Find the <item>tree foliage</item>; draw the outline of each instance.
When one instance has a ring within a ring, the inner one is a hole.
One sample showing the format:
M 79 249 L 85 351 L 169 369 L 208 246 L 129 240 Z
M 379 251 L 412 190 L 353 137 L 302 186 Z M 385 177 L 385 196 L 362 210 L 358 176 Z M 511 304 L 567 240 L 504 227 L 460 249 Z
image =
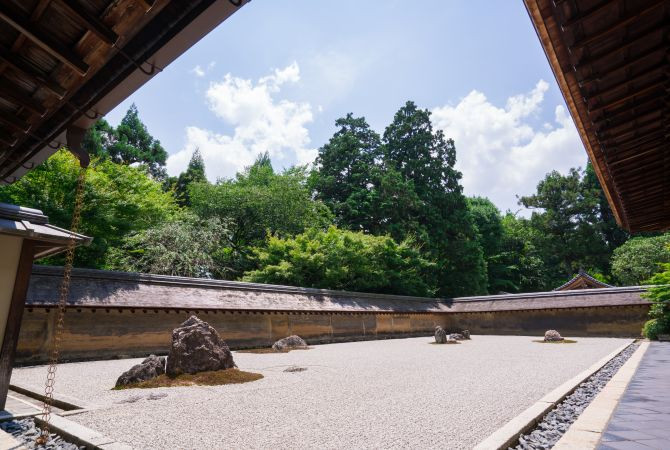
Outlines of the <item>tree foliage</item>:
M 192 184 L 197 183 L 207 183 L 207 179 L 205 173 L 205 164 L 199 149 L 196 148 L 190 160 L 186 170 L 180 174 L 175 183 L 175 196 L 178 203 L 182 206 L 190 206 L 190 198 L 189 189 Z
M 657 339 L 659 334 L 670 334 L 670 263 L 664 263 L 660 265 L 660 271 L 645 282 L 651 285 L 644 296 L 652 302 L 649 314 L 651 320 L 646 323 L 643 330 L 645 336 L 650 339 Z M 666 250 L 670 251 L 670 244 L 666 244 Z
M 649 278 L 659 270 L 661 264 L 670 263 L 670 232 L 663 235 L 652 237 L 635 237 L 629 240 L 621 246 L 614 250 L 614 254 L 612 260 L 612 273 L 618 283 L 626 286 L 635 285 L 639 285 Z
M 379 151 L 380 139 L 379 135 L 371 129 L 363 117 L 356 118 L 350 113 L 334 122 L 339 129 L 321 149 L 315 163 L 318 170 L 313 172 L 310 181 L 317 198 L 322 201 L 333 212 L 335 223 L 340 227 L 353 230 L 370 231 L 376 226 L 373 209 L 374 195 L 373 187 L 378 178 L 376 163 Z
M 431 296 L 435 291 L 429 281 L 434 264 L 424 259 L 411 241 L 396 242 L 388 236 L 376 236 L 344 230 L 331 226 L 327 231 L 311 229 L 292 238 L 282 238 L 275 236 L 269 236 L 267 245 L 256 249 L 259 269 L 248 272 L 244 277 L 246 281 L 307 287 L 421 296 Z
M 189 192 L 193 211 L 203 218 L 217 218 L 229 224 L 228 242 L 227 251 L 219 256 L 222 258 L 221 264 L 229 268 L 228 278 L 240 277 L 246 271 L 255 268 L 252 257 L 252 248 L 263 245 L 268 232 L 280 237 L 286 237 L 298 234 L 311 227 L 327 228 L 332 218 L 327 208 L 320 202 L 312 199 L 306 182 L 307 178 L 306 169 L 297 167 L 287 170 L 279 174 L 275 173 L 267 155 L 261 155 L 253 165 L 237 175 L 235 179 L 221 180 L 215 184 L 201 183 L 192 184 Z
M 601 202 L 601 190 L 585 172 L 574 168 L 565 176 L 553 170 L 539 183 L 535 194 L 520 198 L 520 204 L 534 210 L 529 223 L 537 231 L 535 245 L 542 255 L 547 267 L 547 278 L 544 284 L 546 288 L 555 287 L 581 268 L 603 273 L 609 273 L 609 262 L 614 243 L 608 242 L 608 232 L 603 225 L 603 206 Z
M 94 159 L 87 172 L 81 218 L 81 232 L 94 238 L 90 246 L 78 249 L 75 262 L 78 267 L 106 268 L 109 249 L 121 246 L 125 236 L 171 219 L 179 210 L 171 195 L 163 191 L 160 184 L 146 175 L 142 169 L 118 164 L 108 160 Z M 50 223 L 68 229 L 71 223 L 79 166 L 77 159 L 62 149 L 12 185 L 0 187 L 0 201 L 37 208 L 43 211 L 49 218 Z M 60 262 L 62 258 L 58 257 L 53 262 Z
M 363 118 L 354 118 L 351 113 L 335 122 L 340 128 L 326 145 L 320 149 L 311 183 L 316 194 L 332 211 L 339 226 L 352 230 L 360 230 L 376 235 L 389 235 L 398 242 L 408 238 L 414 239 L 421 245 L 425 258 L 438 262 L 434 269 L 439 295 L 447 296 L 485 293 L 487 288 L 486 268 L 482 252 L 460 183 L 461 174 L 455 169 L 456 151 L 453 140 L 446 139 L 441 130 L 433 130 L 429 111 L 420 109 L 412 102 L 407 102 L 396 114 L 380 139 L 369 127 Z
M 201 220 L 196 216 L 188 214 L 181 214 L 170 221 L 165 222 L 148 229 L 136 232 L 125 238 L 121 248 L 114 248 L 110 255 L 108 267 L 117 270 L 177 276 L 212 278 L 222 271 L 217 264 L 215 256 L 225 243 L 226 227 L 216 218 Z
M 146 126 L 139 117 L 139 112 L 136 106 L 132 104 L 117 128 L 112 127 L 103 119 L 90 129 L 84 141 L 84 148 L 91 154 L 105 159 L 109 158 L 114 162 L 127 165 L 134 164 L 142 164 L 154 178 L 161 179 L 166 177 L 164 166 L 167 158 L 167 153 L 159 141 L 150 134 Z

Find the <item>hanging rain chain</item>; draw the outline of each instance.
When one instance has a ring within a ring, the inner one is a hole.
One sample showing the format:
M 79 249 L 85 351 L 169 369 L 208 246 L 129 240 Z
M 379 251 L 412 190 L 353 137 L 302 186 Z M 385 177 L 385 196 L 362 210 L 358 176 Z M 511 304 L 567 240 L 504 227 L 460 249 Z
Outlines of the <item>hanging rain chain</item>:
M 50 422 L 56 371 L 60 352 L 60 348 L 64 325 L 65 310 L 69 294 L 72 268 L 76 244 L 76 240 L 75 233 L 77 233 L 80 223 L 80 218 L 83 201 L 84 185 L 86 173 L 86 168 L 80 168 L 77 184 L 74 207 L 71 226 L 71 233 L 67 242 L 64 275 L 59 292 L 59 300 L 53 337 L 50 350 L 50 358 L 45 386 L 45 392 L 42 413 L 43 424 L 40 436 L 36 440 L 36 445 L 47 445 L 50 434 Z

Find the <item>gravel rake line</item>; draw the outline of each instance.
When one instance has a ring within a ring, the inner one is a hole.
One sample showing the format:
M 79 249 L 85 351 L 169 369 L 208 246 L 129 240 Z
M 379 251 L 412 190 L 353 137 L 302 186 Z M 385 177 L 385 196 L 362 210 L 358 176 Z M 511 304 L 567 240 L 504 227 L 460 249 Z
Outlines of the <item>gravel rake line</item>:
M 602 389 L 639 347 L 639 343 L 632 343 L 606 364 L 601 369 L 579 385 L 575 391 L 567 397 L 551 411 L 545 415 L 532 431 L 519 437 L 517 445 L 508 449 L 513 450 L 547 450 L 552 448 L 560 439 Z

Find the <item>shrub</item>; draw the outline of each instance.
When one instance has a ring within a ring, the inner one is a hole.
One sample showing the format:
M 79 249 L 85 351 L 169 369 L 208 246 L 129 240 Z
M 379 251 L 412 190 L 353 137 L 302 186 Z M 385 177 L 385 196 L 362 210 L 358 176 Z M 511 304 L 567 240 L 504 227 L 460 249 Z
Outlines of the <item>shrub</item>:
M 652 237 L 638 237 L 630 239 L 620 247 L 614 250 L 612 261 L 612 274 L 621 285 L 629 286 L 634 285 L 639 285 L 659 271 L 659 266 L 664 263 L 670 263 L 670 232 L 663 235 Z
M 419 296 L 430 296 L 434 294 L 434 285 L 428 281 L 435 265 L 422 257 L 420 251 L 408 240 L 398 243 L 388 236 L 373 236 L 362 233 L 341 230 L 333 226 L 326 231 L 312 229 L 293 238 L 268 237 L 267 248 L 259 248 L 255 250 L 259 269 L 247 272 L 244 277 L 246 281 L 307 287 Z
M 663 271 L 658 273 L 648 280 L 646 284 L 652 285 L 644 296 L 652 302 L 649 315 L 652 319 L 644 324 L 643 333 L 647 338 L 652 339 L 657 338 L 659 334 L 665 334 L 670 333 L 670 262 L 662 265 Z

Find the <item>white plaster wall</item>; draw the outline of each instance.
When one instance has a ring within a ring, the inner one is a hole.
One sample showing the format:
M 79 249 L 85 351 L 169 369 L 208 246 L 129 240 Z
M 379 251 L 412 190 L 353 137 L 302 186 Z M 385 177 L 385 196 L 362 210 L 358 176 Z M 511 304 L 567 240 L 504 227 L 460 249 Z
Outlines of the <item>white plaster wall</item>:
M 23 239 L 20 237 L 4 235 L 0 235 L 0 347 L 3 341 L 16 275 Z

